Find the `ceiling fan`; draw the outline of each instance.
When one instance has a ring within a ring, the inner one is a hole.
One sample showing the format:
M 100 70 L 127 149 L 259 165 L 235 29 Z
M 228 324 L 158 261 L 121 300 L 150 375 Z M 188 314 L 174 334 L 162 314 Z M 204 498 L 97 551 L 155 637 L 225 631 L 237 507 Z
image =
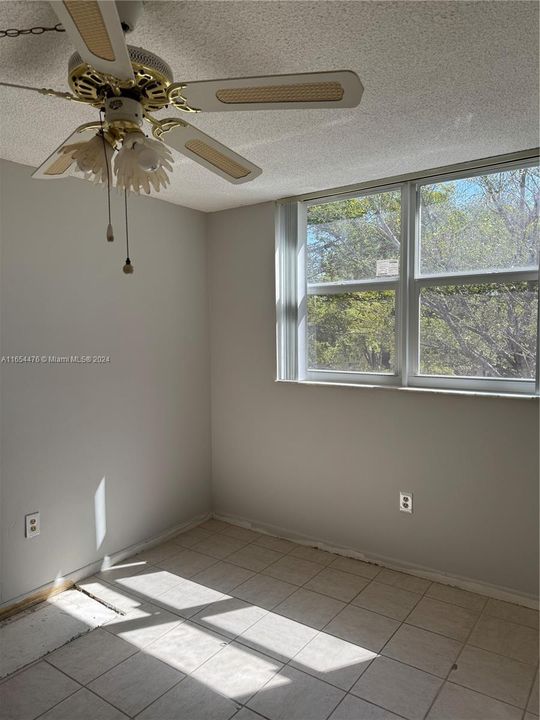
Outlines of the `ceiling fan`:
M 142 48 L 126 45 L 124 33 L 134 29 L 143 5 L 140 0 L 123 0 L 117 3 L 110 0 L 55 0 L 50 4 L 77 51 L 68 62 L 68 82 L 71 92 L 17 86 L 76 102 L 86 103 L 100 112 L 99 120 L 81 125 L 49 156 L 35 172 L 33 178 L 58 179 L 75 170 L 91 180 L 110 183 L 112 174 L 118 187 L 135 192 L 157 192 L 168 184 L 173 164 L 172 148 L 233 184 L 251 181 L 263 172 L 256 165 L 179 117 L 157 119 L 152 113 L 171 106 L 185 113 L 321 108 L 350 108 L 359 105 L 363 88 L 358 76 L 351 70 L 198 81 L 175 82 L 170 66 L 155 54 Z

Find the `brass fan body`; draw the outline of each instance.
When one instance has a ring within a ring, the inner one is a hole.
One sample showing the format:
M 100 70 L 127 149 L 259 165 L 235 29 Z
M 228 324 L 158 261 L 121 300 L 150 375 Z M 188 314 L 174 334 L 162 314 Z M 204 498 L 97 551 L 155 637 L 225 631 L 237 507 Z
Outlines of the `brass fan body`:
M 154 112 L 170 105 L 187 112 L 197 111 L 189 107 L 181 94 L 182 85 L 173 83 L 173 74 L 170 67 L 162 58 L 143 48 L 127 46 L 134 75 L 134 80 L 120 80 L 110 75 L 100 72 L 84 61 L 78 53 L 72 54 L 68 66 L 68 82 L 71 90 L 78 100 L 102 108 L 104 99 L 112 94 L 132 97 L 140 102 L 145 112 Z

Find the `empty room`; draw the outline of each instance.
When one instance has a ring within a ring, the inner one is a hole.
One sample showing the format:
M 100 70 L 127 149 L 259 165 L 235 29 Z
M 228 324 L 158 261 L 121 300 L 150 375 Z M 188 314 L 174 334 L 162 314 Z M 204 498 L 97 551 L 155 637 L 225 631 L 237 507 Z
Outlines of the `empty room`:
M 539 720 L 539 454 L 540 4 L 534 0 L 4 0 L 0 13 L 0 720 Z

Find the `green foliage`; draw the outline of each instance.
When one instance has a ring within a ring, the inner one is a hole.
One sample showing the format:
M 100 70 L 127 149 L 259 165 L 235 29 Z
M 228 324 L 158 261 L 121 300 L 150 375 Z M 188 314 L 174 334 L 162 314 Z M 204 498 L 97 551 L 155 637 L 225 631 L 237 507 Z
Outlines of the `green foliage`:
M 395 300 L 393 291 L 350 293 L 336 295 L 313 295 L 308 298 L 308 338 L 310 367 L 314 368 L 371 372 L 392 372 L 395 360 Z
M 316 283 L 354 279 L 376 278 L 376 260 L 399 258 L 400 247 L 401 215 L 400 191 L 394 191 L 365 197 L 313 206 L 308 209 L 308 254 L 307 273 L 309 282 Z
M 513 269 L 538 265 L 538 211 L 540 200 L 540 174 L 537 168 L 528 168 L 421 187 L 421 271 L 425 274 Z M 427 374 L 500 377 L 535 377 L 537 310 L 537 283 L 514 283 L 501 285 L 456 285 L 427 288 L 422 291 L 420 328 L 421 372 Z M 399 259 L 401 208 L 399 190 L 313 206 L 308 210 L 308 236 L 307 269 L 309 284 L 376 278 L 377 259 Z M 393 372 L 395 362 L 395 300 L 393 291 L 309 296 L 308 301 L 308 342 L 310 367 L 369 372 Z

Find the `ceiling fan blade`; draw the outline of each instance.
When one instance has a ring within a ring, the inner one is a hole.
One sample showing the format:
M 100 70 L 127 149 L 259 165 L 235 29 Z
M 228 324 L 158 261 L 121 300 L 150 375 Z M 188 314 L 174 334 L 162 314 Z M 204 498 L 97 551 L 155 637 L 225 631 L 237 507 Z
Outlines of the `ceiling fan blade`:
M 67 145 L 77 142 L 82 142 L 88 140 L 96 134 L 96 123 L 88 123 L 78 127 L 64 142 L 62 142 L 56 149 L 35 171 L 32 175 L 33 178 L 42 179 L 60 179 L 66 176 L 74 161 L 71 153 L 62 153 L 61 150 Z
M 175 118 L 171 119 L 159 120 L 163 126 L 157 134 L 167 145 L 235 185 L 251 181 L 263 172 L 260 168 L 216 140 L 194 127 Z M 169 121 L 174 126 L 168 130 L 167 125 Z
M 115 2 L 111 0 L 53 0 L 50 4 L 64 27 L 71 41 L 81 56 L 83 60 L 99 72 L 111 75 L 120 80 L 132 80 L 134 76 L 121 24 Z
M 363 91 L 363 87 L 357 75 L 350 70 L 339 71 L 240 78 L 183 83 L 182 95 L 189 106 L 206 112 L 223 111 L 315 108 L 351 108 L 359 104 Z

